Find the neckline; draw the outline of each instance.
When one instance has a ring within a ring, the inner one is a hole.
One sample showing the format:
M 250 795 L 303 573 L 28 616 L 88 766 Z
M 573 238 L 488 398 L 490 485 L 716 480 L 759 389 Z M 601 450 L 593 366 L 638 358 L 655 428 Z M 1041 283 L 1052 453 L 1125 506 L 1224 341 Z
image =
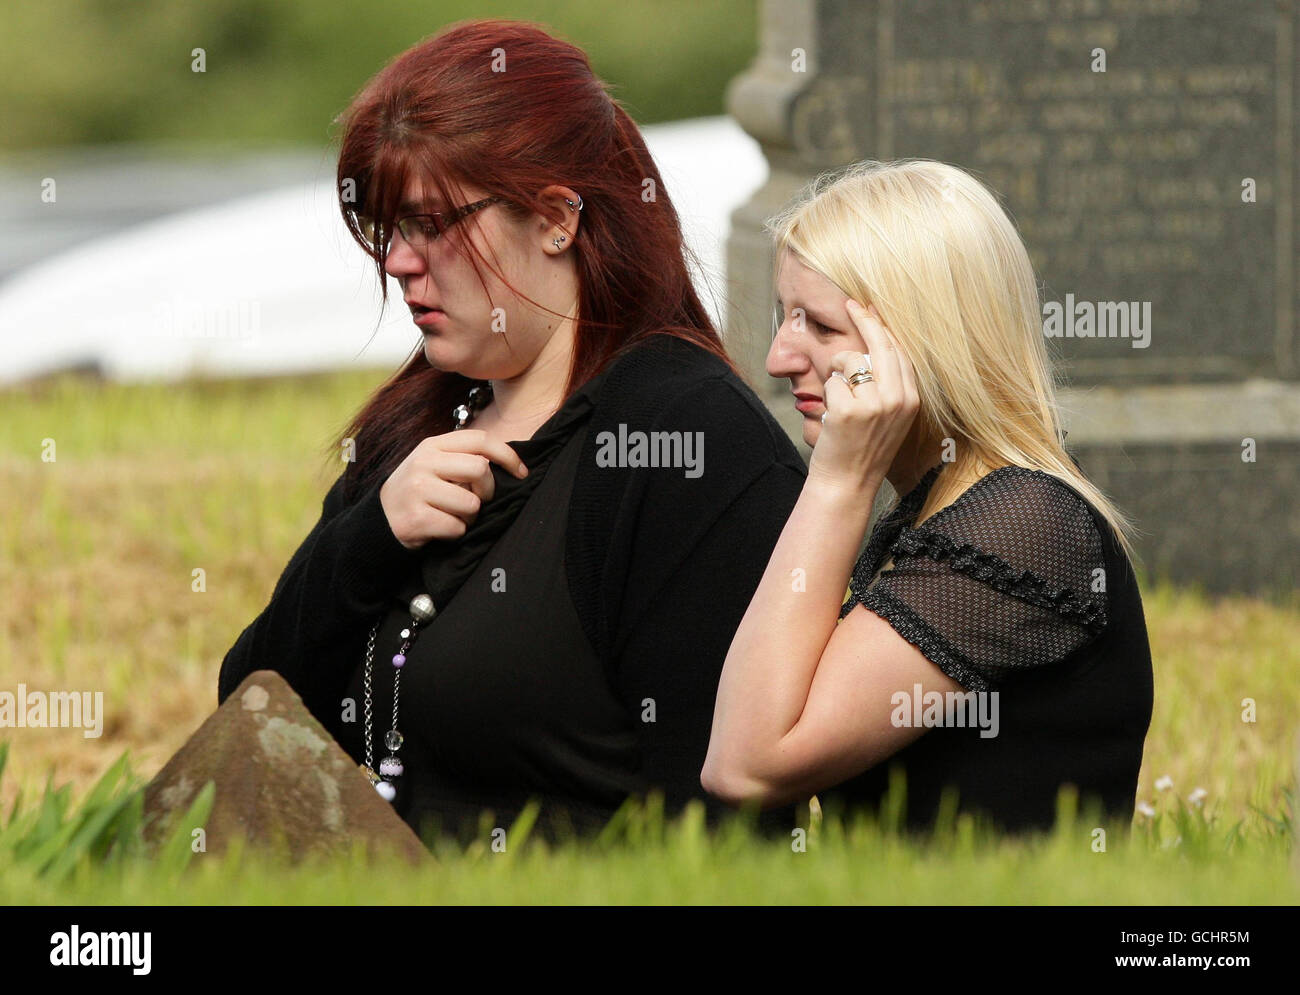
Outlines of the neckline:
M 902 509 L 916 503 L 918 498 L 923 502 L 941 471 L 945 463 L 940 461 L 924 473 L 917 483 L 899 499 L 898 508 Z M 914 518 L 915 511 L 910 516 Z
M 600 382 L 606 376 L 606 371 L 602 371 L 589 379 L 572 393 L 554 413 L 527 439 L 506 440 L 507 444 L 526 460 L 527 455 L 545 447 L 557 434 L 567 434 L 573 422 L 583 415 L 592 404 L 592 394 Z

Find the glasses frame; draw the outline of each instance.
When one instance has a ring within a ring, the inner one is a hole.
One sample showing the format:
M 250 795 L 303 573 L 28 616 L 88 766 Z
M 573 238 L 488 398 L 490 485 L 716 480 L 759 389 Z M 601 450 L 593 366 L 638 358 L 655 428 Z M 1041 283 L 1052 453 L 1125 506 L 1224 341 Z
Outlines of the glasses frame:
M 453 226 L 470 215 L 492 204 L 503 201 L 502 197 L 494 195 L 446 212 L 435 212 L 406 215 L 393 221 L 393 227 L 412 248 L 419 249 L 438 239 Z M 376 252 L 381 242 L 374 236 L 379 235 L 386 244 L 391 238 L 391 233 L 381 224 L 366 216 L 354 212 L 353 217 L 362 236 Z M 431 236 L 420 228 L 411 226 L 428 219 L 435 231 Z

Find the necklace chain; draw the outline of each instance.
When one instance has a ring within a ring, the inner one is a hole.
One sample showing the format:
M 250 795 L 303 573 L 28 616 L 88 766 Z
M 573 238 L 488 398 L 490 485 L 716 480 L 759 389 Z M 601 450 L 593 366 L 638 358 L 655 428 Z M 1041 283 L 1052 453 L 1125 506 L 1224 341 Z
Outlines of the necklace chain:
M 373 772 L 372 738 L 371 734 L 372 724 L 372 706 L 371 665 L 378 628 L 377 624 L 370 632 L 366 656 L 364 672 L 364 726 L 365 748 L 365 764 L 363 769 L 367 772 Z

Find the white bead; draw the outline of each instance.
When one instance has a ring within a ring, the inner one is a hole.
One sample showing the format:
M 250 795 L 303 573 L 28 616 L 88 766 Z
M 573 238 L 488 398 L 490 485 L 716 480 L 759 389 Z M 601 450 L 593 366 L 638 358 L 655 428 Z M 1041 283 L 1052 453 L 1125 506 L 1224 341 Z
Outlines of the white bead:
M 387 801 L 391 802 L 395 799 L 396 791 L 395 786 L 386 781 L 381 780 L 376 783 L 375 787 L 378 793 Z
M 436 607 L 431 597 L 427 594 L 421 593 L 411 600 L 409 609 L 413 617 L 418 623 L 423 624 L 432 619 L 436 613 Z

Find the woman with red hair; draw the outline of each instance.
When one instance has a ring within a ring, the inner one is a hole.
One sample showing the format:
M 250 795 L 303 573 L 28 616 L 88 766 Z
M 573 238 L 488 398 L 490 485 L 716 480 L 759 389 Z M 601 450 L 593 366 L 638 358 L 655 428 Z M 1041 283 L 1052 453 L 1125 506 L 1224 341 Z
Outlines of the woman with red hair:
M 387 302 L 386 275 L 399 284 L 423 345 L 373 396 L 339 439 L 349 464 L 324 498 L 322 517 L 286 567 L 266 608 L 244 631 L 222 662 L 219 700 L 258 668 L 279 671 L 413 829 L 469 839 L 506 827 L 531 797 L 542 803 L 542 832 L 598 830 L 628 797 L 660 792 L 669 813 L 698 798 L 713 817 L 727 810 L 700 786 L 719 674 L 729 645 L 804 481 L 805 466 L 788 438 L 733 367 L 690 281 L 679 220 L 637 127 L 593 73 L 584 52 L 527 23 L 486 20 L 457 24 L 401 54 L 366 85 L 344 114 L 338 173 L 340 208 L 351 235 L 375 262 Z M 792 809 L 762 814 L 761 825 L 790 827 Z

